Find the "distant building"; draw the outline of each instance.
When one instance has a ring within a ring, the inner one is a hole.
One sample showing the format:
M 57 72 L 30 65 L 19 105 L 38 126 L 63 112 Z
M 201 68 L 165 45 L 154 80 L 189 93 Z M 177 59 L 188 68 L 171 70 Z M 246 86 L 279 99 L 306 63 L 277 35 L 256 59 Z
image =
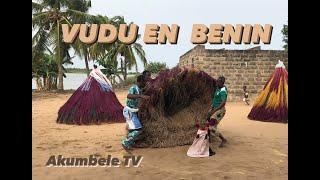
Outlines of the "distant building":
M 288 53 L 283 50 L 261 50 L 260 46 L 245 50 L 236 50 L 214 49 L 205 49 L 204 45 L 198 45 L 181 56 L 180 55 L 179 67 L 193 67 L 204 71 L 214 78 L 216 78 L 221 75 L 226 76 L 226 85 L 229 91 L 229 101 L 240 101 L 243 97 L 243 86 L 246 85 L 252 102 L 254 99 L 262 89 L 274 70 L 278 60 L 283 61 L 288 70 Z

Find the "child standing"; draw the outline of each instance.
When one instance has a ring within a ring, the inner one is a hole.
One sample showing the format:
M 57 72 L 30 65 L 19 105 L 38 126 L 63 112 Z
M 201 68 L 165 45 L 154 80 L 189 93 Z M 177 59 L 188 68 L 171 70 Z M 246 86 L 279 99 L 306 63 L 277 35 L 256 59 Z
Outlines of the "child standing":
M 127 137 L 122 140 L 121 143 L 124 149 L 131 149 L 135 143 L 135 142 L 139 137 L 139 136 L 142 132 L 142 126 L 140 120 L 137 115 L 138 110 L 139 112 L 138 105 L 140 99 L 149 100 L 150 96 L 142 95 L 141 93 L 141 89 L 144 88 L 145 84 L 144 78 L 142 75 L 138 75 L 136 85 L 134 85 L 129 89 L 126 102 L 126 105 L 123 110 L 123 114 L 126 120 L 128 132 Z
M 249 101 L 248 96 L 247 87 L 245 86 L 243 86 L 244 97 L 243 100 L 247 105 L 249 105 Z

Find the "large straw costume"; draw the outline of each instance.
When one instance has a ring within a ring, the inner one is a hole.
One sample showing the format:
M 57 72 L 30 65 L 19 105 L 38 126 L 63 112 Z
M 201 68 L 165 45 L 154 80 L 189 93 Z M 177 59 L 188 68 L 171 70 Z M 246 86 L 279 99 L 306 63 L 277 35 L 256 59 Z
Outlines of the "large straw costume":
M 215 88 L 216 81 L 205 72 L 194 69 L 182 68 L 177 67 L 170 70 L 166 70 L 162 72 L 152 81 L 146 86 L 145 94 L 150 96 L 149 104 L 144 102 L 138 113 L 143 127 L 142 139 L 136 142 L 136 147 L 167 147 L 181 145 L 191 145 L 197 132 L 195 128 L 195 120 L 205 117 L 205 116 L 210 108 L 211 94 Z

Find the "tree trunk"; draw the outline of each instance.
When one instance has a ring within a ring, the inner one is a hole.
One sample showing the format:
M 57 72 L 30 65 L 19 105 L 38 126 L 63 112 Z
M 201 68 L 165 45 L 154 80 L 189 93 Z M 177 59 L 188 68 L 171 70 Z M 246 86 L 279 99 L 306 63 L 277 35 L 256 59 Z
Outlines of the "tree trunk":
M 47 83 L 46 90 L 52 90 L 52 82 L 53 84 L 52 78 L 53 77 L 49 76 L 47 78 Z
M 119 79 L 120 83 L 123 83 L 123 79 L 117 74 L 114 75 L 117 76 Z M 116 83 L 115 77 L 114 80 Z
M 44 89 L 48 91 L 49 89 L 50 91 L 50 77 L 45 77 L 44 80 Z
M 124 72 L 123 65 L 124 67 L 123 63 L 123 61 L 122 57 L 120 62 L 121 68 L 121 73 L 124 77 Z
M 48 81 L 47 83 L 47 77 L 45 76 L 43 76 L 43 86 L 44 90 L 49 90 L 47 89 L 47 85 Z
M 88 56 L 86 53 L 84 57 L 85 57 L 85 64 L 87 73 L 87 77 L 89 77 L 90 72 L 88 62 Z
M 56 75 L 53 79 L 53 82 L 52 89 L 57 89 L 57 79 Z
M 63 88 L 63 71 L 62 64 L 59 63 L 58 74 L 58 90 L 63 90 L 64 86 Z
M 115 78 L 116 77 L 112 75 L 110 76 L 111 78 L 111 82 L 112 84 L 116 84 Z
M 41 91 L 43 89 L 42 82 L 40 77 L 38 77 L 36 78 L 37 90 Z
M 124 61 L 124 74 L 123 74 L 125 82 L 127 79 L 127 64 L 125 59 Z
M 57 61 L 58 63 L 58 90 L 63 90 L 64 86 L 63 88 L 63 61 L 61 55 L 60 38 L 60 23 L 58 19 L 57 21 L 57 25 L 58 29 L 57 27 L 58 37 L 58 48 L 57 46 L 58 53 L 57 51 L 58 57 Z

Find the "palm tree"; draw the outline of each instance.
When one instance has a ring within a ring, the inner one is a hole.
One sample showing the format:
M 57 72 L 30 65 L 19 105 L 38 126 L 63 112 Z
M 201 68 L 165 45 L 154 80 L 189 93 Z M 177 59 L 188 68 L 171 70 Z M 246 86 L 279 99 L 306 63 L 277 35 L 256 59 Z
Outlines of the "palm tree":
M 108 50 L 108 54 L 107 52 L 108 59 L 112 59 L 117 62 L 117 58 L 120 54 L 121 57 L 120 62 L 121 68 L 121 72 L 122 70 L 124 80 L 128 79 L 127 78 L 127 69 L 132 69 L 133 66 L 135 66 L 137 72 L 137 61 L 136 57 L 138 57 L 146 68 L 147 62 L 144 51 L 141 44 L 135 42 L 135 43 L 128 45 L 124 44 L 120 41 L 116 41 Z M 121 24 L 126 24 L 123 17 L 121 16 L 116 16 L 111 19 L 111 21 L 118 29 L 120 25 Z M 137 39 L 141 38 L 139 34 Z
M 57 62 L 54 59 L 54 54 L 49 50 L 46 52 L 36 51 L 33 47 L 32 52 L 33 52 L 32 61 L 32 77 L 36 79 L 37 85 L 38 90 L 48 90 L 57 89 L 58 66 Z M 63 60 L 63 64 L 67 63 L 68 64 L 72 64 L 71 59 L 74 58 L 69 56 L 68 52 L 67 51 L 67 55 Z M 65 77 L 65 74 L 62 75 Z
M 123 76 L 125 81 L 127 78 L 127 70 L 129 69 L 131 70 L 134 65 L 136 69 L 136 71 L 138 70 L 136 56 L 141 60 L 145 68 L 147 64 L 147 62 L 144 50 L 143 51 L 142 45 L 138 43 L 134 43 L 130 45 L 126 45 L 122 43 L 118 43 L 116 46 L 117 51 L 123 58 L 121 63 L 123 68 Z
M 87 11 L 91 4 L 91 0 L 39 0 L 36 2 L 32 2 L 32 24 L 33 28 L 36 32 L 32 39 L 32 45 L 34 50 L 43 52 L 49 49 L 49 47 L 53 49 L 55 57 L 54 58 L 58 65 L 58 89 L 63 91 L 63 80 L 64 70 L 63 65 L 64 61 L 69 59 L 68 56 L 70 57 L 68 52 L 70 45 L 62 42 L 61 24 L 71 24 L 71 22 L 81 21 L 85 19 L 88 21 L 94 17 L 92 16 L 80 11 Z
M 73 50 L 74 48 L 75 52 L 79 57 L 84 58 L 85 62 L 85 63 L 87 74 L 88 77 L 90 72 L 89 68 L 88 61 L 92 60 L 96 60 L 104 56 L 109 45 L 107 44 L 96 43 L 92 44 L 88 44 L 82 43 L 78 38 L 73 45 Z M 92 19 L 92 23 L 95 24 L 108 24 L 109 22 L 109 20 L 107 16 L 103 16 L 99 15 Z M 83 22 L 76 22 L 79 23 L 85 23 Z
M 286 44 L 282 47 L 286 50 L 284 51 L 288 51 L 288 25 L 284 24 L 286 25 L 283 25 L 282 31 L 281 31 L 283 35 L 283 42 Z
M 104 67 L 106 69 L 102 69 L 102 72 L 105 73 L 110 80 L 112 84 L 116 84 L 117 83 L 115 78 L 118 77 L 118 78 L 121 84 L 123 82 L 122 78 L 118 75 L 122 73 L 118 68 L 118 61 L 114 61 L 114 59 L 110 59 L 107 55 L 104 56 L 97 59 L 98 64 Z

